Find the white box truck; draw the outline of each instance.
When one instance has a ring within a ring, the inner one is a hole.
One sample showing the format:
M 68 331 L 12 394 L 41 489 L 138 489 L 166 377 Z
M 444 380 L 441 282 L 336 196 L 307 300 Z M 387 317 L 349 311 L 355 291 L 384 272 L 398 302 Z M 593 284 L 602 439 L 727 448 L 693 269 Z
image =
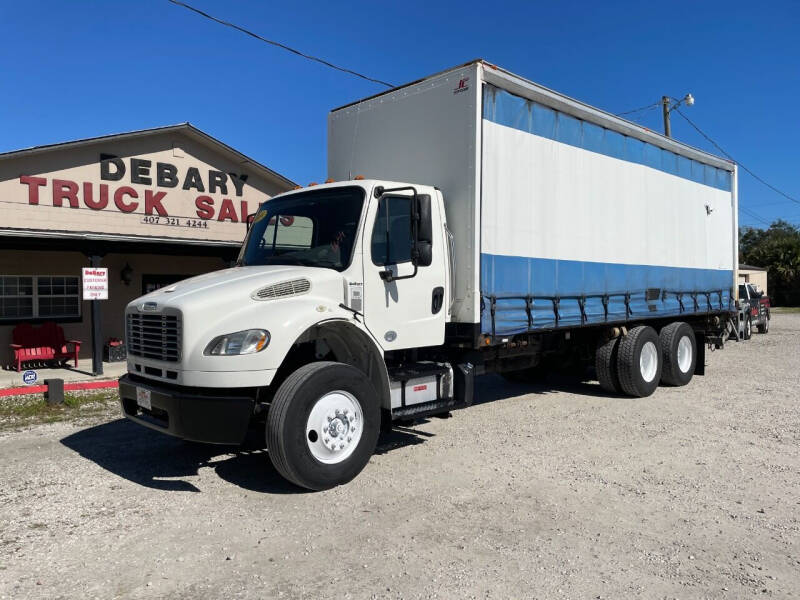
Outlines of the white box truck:
M 139 298 L 126 307 L 128 373 L 119 381 L 123 413 L 133 421 L 183 438 L 214 443 L 239 443 L 252 420 L 265 422 L 268 453 L 278 471 L 292 482 L 311 489 L 327 489 L 356 477 L 373 453 L 380 429 L 398 420 L 446 412 L 472 404 L 474 376 L 492 372 L 527 380 L 561 364 L 595 366 L 600 385 L 611 393 L 648 397 L 660 384 L 683 385 L 703 370 L 705 345 L 721 346 L 734 306 L 737 224 L 735 165 L 562 95 L 479 60 L 331 111 L 329 118 L 329 182 L 285 193 L 262 204 L 252 219 L 236 267 L 190 279 Z

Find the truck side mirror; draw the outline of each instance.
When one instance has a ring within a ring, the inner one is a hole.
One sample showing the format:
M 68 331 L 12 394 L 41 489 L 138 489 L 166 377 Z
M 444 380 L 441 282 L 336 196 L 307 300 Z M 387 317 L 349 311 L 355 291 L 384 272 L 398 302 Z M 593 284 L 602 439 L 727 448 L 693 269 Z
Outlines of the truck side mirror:
M 417 253 L 415 263 L 418 266 L 430 266 L 432 263 L 432 244 L 428 242 L 421 242 L 421 241 L 416 244 Z
M 415 196 L 417 218 L 418 220 L 417 225 L 415 245 L 416 251 L 415 255 L 416 259 L 415 264 L 419 266 L 430 266 L 432 263 L 432 245 L 433 239 L 431 209 L 431 197 L 427 194 L 419 194 Z

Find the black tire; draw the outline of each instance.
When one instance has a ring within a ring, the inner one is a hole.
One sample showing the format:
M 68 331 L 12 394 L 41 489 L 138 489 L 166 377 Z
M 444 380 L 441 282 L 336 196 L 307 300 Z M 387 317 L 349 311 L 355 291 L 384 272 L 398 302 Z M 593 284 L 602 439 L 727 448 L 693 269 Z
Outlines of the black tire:
M 764 323 L 757 326 L 757 329 L 760 334 L 767 334 L 769 330 L 769 322 L 770 320 L 768 316 L 764 319 Z
M 749 314 L 745 320 L 743 331 L 742 339 L 747 340 L 751 339 L 752 333 L 752 318 Z
M 627 335 L 621 338 L 619 345 L 617 360 L 617 366 L 621 388 L 627 394 L 634 397 L 645 397 L 651 395 L 655 390 L 660 382 L 662 366 L 661 355 L 659 351 L 659 338 L 654 329 L 648 326 L 638 326 L 629 331 Z M 646 346 L 648 353 L 655 362 L 655 372 L 649 381 L 644 378 L 640 364 L 641 356 Z M 653 343 L 653 348 L 647 345 Z
M 328 489 L 352 480 L 367 464 L 375 449 L 379 433 L 381 418 L 378 395 L 364 373 L 354 367 L 340 363 L 327 361 L 307 364 L 301 367 L 287 378 L 278 389 L 268 411 L 266 426 L 266 438 L 269 455 L 274 466 L 282 476 L 298 486 L 313 490 Z M 346 391 L 358 400 L 363 414 L 363 428 L 360 440 L 350 456 L 337 464 L 326 464 L 316 459 L 312 454 L 306 439 L 306 426 L 311 410 L 321 397 L 334 390 Z
M 661 329 L 659 336 L 662 364 L 661 383 L 673 386 L 683 386 L 688 384 L 691 380 L 695 371 L 697 356 L 696 338 L 693 330 L 686 322 L 673 322 Z M 683 339 L 687 339 L 691 353 L 691 359 L 686 371 L 681 368 L 679 361 L 679 348 Z
M 622 394 L 622 390 L 619 379 L 617 360 L 620 338 L 616 337 L 606 342 L 597 348 L 595 360 L 595 364 L 598 380 L 602 388 L 609 393 L 618 394 Z

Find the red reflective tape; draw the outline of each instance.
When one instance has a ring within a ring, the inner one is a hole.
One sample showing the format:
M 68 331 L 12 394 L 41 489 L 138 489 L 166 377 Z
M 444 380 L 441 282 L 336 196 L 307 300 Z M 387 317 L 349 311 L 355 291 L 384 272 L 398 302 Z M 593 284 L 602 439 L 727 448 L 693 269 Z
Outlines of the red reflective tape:
M 99 389 L 118 388 L 118 381 L 113 380 L 107 381 L 98 381 L 80 382 L 64 383 L 64 391 L 88 390 Z M 35 386 L 30 386 L 0 389 L 0 397 L 19 395 L 23 395 L 47 392 L 48 386 L 44 385 L 37 385 Z
M 13 388 L 9 388 L 0 390 L 0 397 L 4 396 L 21 395 L 37 393 L 43 392 L 47 390 L 47 386 L 43 385 L 37 386 L 29 386 Z

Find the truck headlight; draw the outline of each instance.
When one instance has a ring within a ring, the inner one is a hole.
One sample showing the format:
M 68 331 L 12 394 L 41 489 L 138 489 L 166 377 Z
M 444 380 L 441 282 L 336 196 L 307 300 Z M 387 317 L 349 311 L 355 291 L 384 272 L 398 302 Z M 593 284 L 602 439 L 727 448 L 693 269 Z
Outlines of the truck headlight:
M 268 331 L 261 329 L 251 329 L 218 336 L 211 341 L 204 350 L 204 355 L 240 355 L 256 353 L 264 349 L 270 343 L 270 335 Z

